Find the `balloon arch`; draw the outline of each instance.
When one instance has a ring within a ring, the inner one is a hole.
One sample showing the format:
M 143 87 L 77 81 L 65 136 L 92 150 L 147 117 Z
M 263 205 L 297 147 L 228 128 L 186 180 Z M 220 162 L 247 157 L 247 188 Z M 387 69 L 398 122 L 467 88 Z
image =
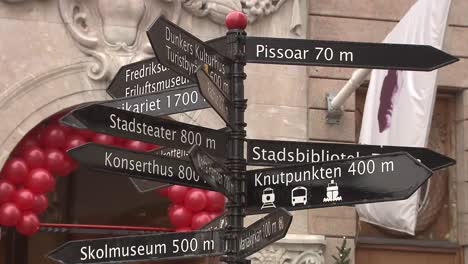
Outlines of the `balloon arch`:
M 60 125 L 59 120 L 67 111 L 64 111 L 51 116 L 32 129 L 16 146 L 0 172 L 0 226 L 16 227 L 17 232 L 26 235 L 31 235 L 39 231 L 41 225 L 39 216 L 47 210 L 48 206 L 47 194 L 55 189 L 56 177 L 65 177 L 74 171 L 79 165 L 67 154 L 67 150 L 89 142 L 94 142 L 100 144 L 112 145 L 138 151 L 147 151 L 155 149 L 159 146 L 143 142 L 98 133 L 88 130 L 83 130 Z M 176 185 L 154 191 L 159 195 L 168 197 L 172 203 L 168 208 L 168 217 L 176 232 L 184 232 L 198 229 L 222 213 L 224 209 L 225 198 L 221 193 Z

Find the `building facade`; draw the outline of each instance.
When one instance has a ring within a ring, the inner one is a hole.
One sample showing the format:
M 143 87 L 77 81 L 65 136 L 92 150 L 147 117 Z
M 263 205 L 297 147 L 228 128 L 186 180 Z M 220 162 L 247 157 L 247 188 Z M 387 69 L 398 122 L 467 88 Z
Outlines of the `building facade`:
M 119 68 L 123 65 L 154 56 L 144 30 L 161 14 L 205 41 L 225 35 L 224 18 L 230 10 L 242 10 L 249 15 L 248 34 L 255 36 L 350 41 L 381 42 L 416 0 L 384 1 L 380 0 L 185 0 L 0 0 L 0 121 L 0 164 L 4 163 L 20 140 L 39 123 L 53 114 L 82 103 L 110 99 L 105 90 Z M 418 232 L 414 238 L 394 233 L 360 222 L 353 207 L 337 207 L 293 212 L 294 220 L 287 237 L 251 257 L 253 263 L 278 263 L 311 264 L 334 263 L 333 257 L 345 236 L 352 251 L 352 263 L 465 263 L 464 253 L 468 240 L 468 169 L 464 165 L 468 157 L 468 93 L 464 91 L 468 86 L 468 15 L 468 1 L 453 0 L 443 50 L 460 58 L 459 62 L 440 69 L 438 77 L 438 91 L 431 131 L 429 147 L 457 160 L 457 166 L 436 173 L 425 188 L 418 221 Z M 327 124 L 326 95 L 339 91 L 350 77 L 353 70 L 344 68 L 249 64 L 246 68 L 245 94 L 248 100 L 246 118 L 248 138 L 355 143 L 358 137 L 367 84 L 345 102 L 343 114 L 338 124 Z M 48 217 L 52 221 L 86 222 L 132 224 L 168 224 L 164 217 L 168 203 L 132 191 L 129 181 L 104 178 L 88 173 L 78 173 L 58 184 L 57 192 L 52 195 Z M 42 256 L 67 240 L 88 236 L 40 233 L 28 239 L 7 233 L 1 240 L 0 256 L 10 255 L 15 264 L 36 263 L 52 263 Z M 224 124 L 211 109 L 170 116 L 175 120 L 220 129 Z M 28 254 L 17 253 L 22 247 L 28 248 Z M 259 217 L 249 217 L 245 223 L 251 223 Z M 145 204 L 155 210 L 147 213 Z M 101 203 L 103 196 L 111 198 Z M 9 263 L 0 257 L 0 263 Z

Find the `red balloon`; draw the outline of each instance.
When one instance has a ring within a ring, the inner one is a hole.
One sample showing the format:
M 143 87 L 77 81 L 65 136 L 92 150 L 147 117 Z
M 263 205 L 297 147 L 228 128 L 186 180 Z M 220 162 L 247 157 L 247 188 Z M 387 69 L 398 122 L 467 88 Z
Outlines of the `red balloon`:
M 108 145 L 114 145 L 115 143 L 115 137 L 112 137 L 114 136 L 98 133 L 97 133 L 93 136 L 92 141 L 99 144 Z
M 192 219 L 192 214 L 189 210 L 182 206 L 173 209 L 169 215 L 169 219 L 172 224 L 177 228 L 188 227 L 191 225 Z
M 212 220 L 219 216 L 224 212 L 221 211 L 219 212 L 208 212 L 209 215 L 211 219 Z
M 44 152 L 42 148 L 35 146 L 37 147 L 32 147 L 28 149 L 23 153 L 22 157 L 26 162 L 27 163 L 29 168 L 32 169 L 41 167 L 45 167 L 44 166 L 46 162 L 46 157 Z
M 155 192 L 159 195 L 163 197 L 167 197 L 168 195 L 169 187 L 163 187 L 165 188 L 156 189 Z
M 85 129 L 78 129 L 77 132 L 79 134 L 84 138 L 87 140 L 91 140 L 95 134 L 95 132 L 91 130 Z
M 57 113 L 56 113 L 51 116 L 47 119 L 47 121 L 52 123 L 56 123 L 58 124 L 60 119 L 68 112 L 66 111 L 62 111 Z
M 172 212 L 173 210 L 184 206 L 176 204 L 171 204 L 168 208 L 168 215 L 172 214 Z
M 154 144 L 148 143 L 147 142 L 147 147 L 146 151 L 154 150 L 160 148 L 160 146 Z
M 85 138 L 82 135 L 78 134 L 73 134 L 69 136 L 68 136 L 66 140 L 65 147 L 64 149 L 67 150 L 77 147 L 86 143 L 87 142 Z
M 113 146 L 117 146 L 121 148 L 125 148 L 124 147 L 127 143 L 127 142 L 132 140 L 130 139 L 129 139 L 113 136 L 114 140 Z
M 33 170 L 29 173 L 29 174 L 25 184 L 26 187 L 36 194 L 42 194 L 53 190 L 55 186 L 55 179 L 50 173 L 48 170 L 42 168 L 38 168 Z
M 21 158 L 12 158 L 5 163 L 2 173 L 3 177 L 7 180 L 14 184 L 22 184 L 26 179 L 28 175 L 29 171 L 29 169 L 27 163 Z
M 185 196 L 184 205 L 185 207 L 193 212 L 197 212 L 201 211 L 206 207 L 207 203 L 207 198 L 204 191 L 200 189 L 192 189 L 187 192 Z
M 75 160 L 72 159 L 68 154 L 64 154 L 65 158 L 64 161 L 59 169 L 56 174 L 58 176 L 66 176 L 68 175 L 76 169 L 78 165 Z
M 4 180 L 0 180 L 0 204 L 2 204 L 6 202 L 11 201 L 12 197 L 16 190 L 15 185 L 8 181 Z
M 40 142 L 41 146 L 46 147 L 51 147 L 60 148 L 65 146 L 66 138 L 66 133 L 64 129 L 57 124 L 54 124 L 47 126 L 45 130 L 40 134 Z
M 12 202 L 14 202 L 20 210 L 24 211 L 29 210 L 33 207 L 34 198 L 34 194 L 30 190 L 23 188 L 21 188 L 16 191 L 13 195 Z
M 27 236 L 31 235 L 35 233 L 39 230 L 40 226 L 40 222 L 37 216 L 37 215 L 32 212 L 27 212 L 22 215 L 19 220 L 16 226 L 18 232 L 22 234 Z
M 45 151 L 46 161 L 46 167 L 51 173 L 56 174 L 61 171 L 62 167 L 64 166 L 65 160 L 65 153 L 61 150 L 54 148 L 50 148 Z
M 186 192 L 191 188 L 179 185 L 174 185 L 169 187 L 168 188 L 168 198 L 174 203 L 179 204 L 183 204 L 185 199 Z
M 193 215 L 192 219 L 191 228 L 194 230 L 196 230 L 203 226 L 211 221 L 211 219 L 208 213 L 204 211 L 200 212 L 199 212 Z
M 148 144 L 144 142 L 135 140 L 127 140 L 123 146 L 125 148 L 137 151 L 142 151 L 142 152 L 147 150 L 148 148 Z
M 0 207 L 0 225 L 9 226 L 15 226 L 18 222 L 21 216 L 21 212 L 19 208 L 14 203 L 9 202 L 2 204 Z
M 212 212 L 221 211 L 224 209 L 225 203 L 225 199 L 224 195 L 218 192 L 212 191 L 206 191 L 205 194 L 207 198 L 208 202 L 207 203 L 206 210 Z
M 68 126 L 60 123 L 56 124 L 61 128 L 62 128 L 62 129 L 67 135 L 73 133 L 74 131 L 73 127 Z
M 16 155 L 20 155 L 24 153 L 27 150 L 32 147 L 36 147 L 39 146 L 38 140 L 37 139 L 37 135 L 29 134 L 28 134 L 19 142 L 14 151 Z
M 39 140 L 42 134 L 45 130 L 46 129 L 46 125 L 43 123 L 38 124 L 38 125 L 28 132 L 28 135 L 30 135 L 34 137 L 38 140 L 38 143 L 40 143 Z
M 193 230 L 189 227 L 183 227 L 181 228 L 176 228 L 175 231 L 178 232 L 190 232 Z
M 47 209 L 48 205 L 48 199 L 46 195 L 42 194 L 38 195 L 35 195 L 34 197 L 32 209 L 33 212 L 39 215 L 43 213 Z

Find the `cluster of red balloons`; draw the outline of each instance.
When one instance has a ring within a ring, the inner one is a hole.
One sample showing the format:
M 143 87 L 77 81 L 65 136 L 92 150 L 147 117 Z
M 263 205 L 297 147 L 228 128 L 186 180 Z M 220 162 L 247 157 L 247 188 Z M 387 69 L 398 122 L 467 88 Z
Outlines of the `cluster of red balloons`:
M 224 195 L 218 192 L 205 190 L 177 185 L 174 185 L 169 187 L 157 190 L 157 193 L 162 196 L 167 196 L 172 202 L 168 209 L 168 214 L 170 222 L 175 226 L 177 232 L 187 232 L 198 229 L 206 224 L 224 212 L 225 200 Z
M 16 226 L 16 231 L 27 236 L 36 233 L 40 227 L 40 222 L 38 218 L 48 207 L 48 199 L 46 194 L 54 190 L 57 176 L 66 176 L 76 169 L 77 163 L 67 154 L 67 150 L 81 145 L 87 142 L 93 142 L 101 144 L 113 145 L 139 151 L 146 151 L 154 149 L 159 146 L 139 141 L 125 139 L 98 133 L 88 130 L 81 130 L 61 125 L 58 121 L 64 114 L 59 113 L 38 125 L 25 136 L 15 148 L 0 173 L 0 226 Z

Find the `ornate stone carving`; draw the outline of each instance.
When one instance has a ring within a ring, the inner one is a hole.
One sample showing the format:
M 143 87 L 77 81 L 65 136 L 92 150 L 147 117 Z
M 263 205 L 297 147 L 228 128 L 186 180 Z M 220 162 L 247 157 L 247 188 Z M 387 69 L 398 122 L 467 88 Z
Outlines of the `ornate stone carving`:
M 230 11 L 241 10 L 248 14 L 251 23 L 259 19 L 274 14 L 287 0 L 59 0 L 59 11 L 68 31 L 79 47 L 86 54 L 96 59 L 88 68 L 88 75 L 93 81 L 109 80 L 122 65 L 144 59 L 152 55 L 153 51 L 146 37 L 145 31 L 157 16 L 163 14 L 177 24 L 181 16 L 182 8 L 195 16 L 206 17 L 219 24 L 224 24 L 225 17 Z M 300 19 L 298 2 L 303 0 L 293 0 L 294 4 L 292 18 L 295 22 L 291 24 L 291 29 L 295 31 Z
M 274 264 L 324 264 L 324 259 L 323 252 L 325 248 L 325 240 L 323 236 L 289 234 L 283 239 L 252 255 L 250 258 L 252 264 L 261 264 L 265 263 Z
M 220 24 L 224 24 L 224 19 L 229 12 L 234 10 L 243 12 L 247 14 L 249 23 L 253 23 L 262 18 L 272 15 L 284 5 L 288 1 L 294 1 L 290 24 L 290 31 L 298 35 L 297 29 L 301 26 L 300 7 L 299 2 L 303 0 L 183 0 L 183 8 L 195 16 L 206 16 L 216 23 Z
M 147 10 L 144 0 L 98 0 L 94 1 L 88 0 L 59 0 L 59 6 L 60 14 L 71 36 L 77 43 L 80 49 L 86 54 L 91 56 L 96 60 L 88 67 L 88 76 L 94 80 L 106 80 L 112 77 L 121 65 L 129 63 L 133 61 L 149 57 L 152 53 L 143 30 L 140 30 L 144 16 Z
M 224 24 L 225 16 L 230 12 L 235 10 L 240 12 L 242 9 L 241 1 L 237 0 L 183 0 L 183 8 L 193 15 L 198 16 L 207 16 L 213 21 L 219 24 Z

